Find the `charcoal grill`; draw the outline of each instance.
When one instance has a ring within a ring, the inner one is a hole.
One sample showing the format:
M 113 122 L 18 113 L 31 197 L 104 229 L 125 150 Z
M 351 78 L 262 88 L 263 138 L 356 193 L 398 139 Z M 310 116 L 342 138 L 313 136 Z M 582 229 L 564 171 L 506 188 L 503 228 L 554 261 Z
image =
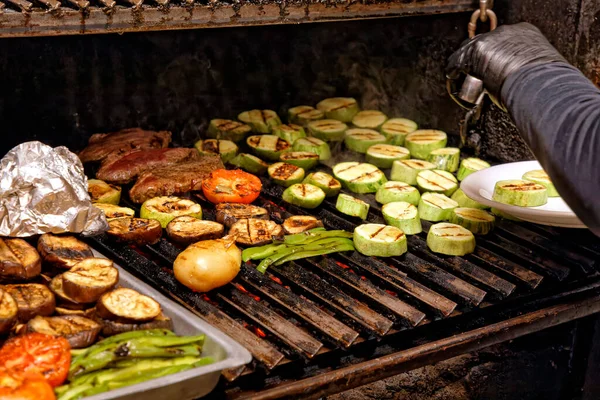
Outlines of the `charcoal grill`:
M 342 253 L 291 262 L 279 267 L 271 267 L 265 275 L 258 273 L 253 262 L 244 264 L 238 277 L 228 285 L 207 295 L 192 292 L 177 282 L 172 273 L 172 263 L 181 249 L 164 238 L 154 246 L 124 247 L 103 236 L 91 239 L 94 245 L 244 345 L 255 356 L 252 365 L 224 372 L 221 386 L 213 396 L 236 399 L 315 398 L 368 383 L 394 374 L 517 337 L 600 311 L 600 280 L 596 269 L 600 252 L 600 241 L 589 232 L 566 230 L 503 220 L 491 235 L 479 240 L 476 252 L 466 257 L 447 257 L 434 254 L 427 249 L 425 239 L 430 223 L 424 221 L 424 233 L 409 238 L 409 252 L 401 257 L 375 258 L 353 253 Z M 282 188 L 263 178 L 263 195 L 254 203 L 266 208 L 274 221 L 281 222 L 290 215 L 310 214 L 305 210 L 281 201 Z M 337 213 L 333 199 L 327 199 L 321 206 L 309 213 L 324 221 L 326 228 L 352 231 L 362 221 Z M 380 208 L 371 195 L 362 197 L 371 204 L 367 222 L 382 223 Z M 194 194 L 205 210 L 203 218 L 214 219 L 214 208 L 199 194 Z

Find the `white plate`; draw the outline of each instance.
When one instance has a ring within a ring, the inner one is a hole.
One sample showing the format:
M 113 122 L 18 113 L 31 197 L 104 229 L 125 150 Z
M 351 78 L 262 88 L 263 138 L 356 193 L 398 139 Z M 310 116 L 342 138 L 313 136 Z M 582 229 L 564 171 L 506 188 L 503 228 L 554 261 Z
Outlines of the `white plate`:
M 515 179 L 522 179 L 523 174 L 532 170 L 543 169 L 538 161 L 526 161 L 499 165 L 484 169 L 470 175 L 462 181 L 460 187 L 467 196 L 485 205 L 496 208 L 522 220 L 545 225 L 572 228 L 586 228 L 561 197 L 549 198 L 547 204 L 537 207 L 522 207 L 505 204 L 492 200 L 495 183 L 500 180 Z

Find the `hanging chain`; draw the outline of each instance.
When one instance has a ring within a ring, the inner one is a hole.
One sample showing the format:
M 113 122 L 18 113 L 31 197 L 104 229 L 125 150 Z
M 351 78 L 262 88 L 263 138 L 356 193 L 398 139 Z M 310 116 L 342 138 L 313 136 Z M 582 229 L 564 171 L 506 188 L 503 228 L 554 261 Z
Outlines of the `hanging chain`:
M 495 13 L 492 9 L 492 0 L 480 0 L 480 6 L 478 10 L 474 11 L 471 17 L 470 21 L 468 25 L 468 30 L 469 38 L 473 38 L 476 34 L 477 26 L 477 22 L 480 21 L 483 23 L 487 22 L 489 19 L 490 26 L 490 30 L 496 29 L 498 22 L 497 17 Z

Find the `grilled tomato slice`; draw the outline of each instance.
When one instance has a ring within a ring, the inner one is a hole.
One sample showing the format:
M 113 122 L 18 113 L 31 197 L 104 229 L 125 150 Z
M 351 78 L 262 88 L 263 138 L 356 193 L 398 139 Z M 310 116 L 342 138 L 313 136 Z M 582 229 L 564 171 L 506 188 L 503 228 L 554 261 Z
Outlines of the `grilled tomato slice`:
M 53 387 L 59 386 L 66 380 L 70 364 L 71 359 L 69 342 L 64 338 L 38 333 L 29 333 L 24 335 L 14 337 L 8 340 L 0 350 L 0 366 L 26 372 L 37 372 L 44 376 L 48 383 Z
M 0 399 L 7 400 L 53 400 L 56 398 L 52 387 L 40 373 L 31 371 L 26 372 L 13 369 L 7 369 L 0 366 Z
M 248 204 L 253 202 L 259 196 L 262 186 L 260 179 L 253 175 L 240 170 L 232 170 L 218 169 L 211 172 L 208 178 L 203 181 L 202 188 L 204 195 L 209 201 L 216 204 L 221 203 L 241 203 Z

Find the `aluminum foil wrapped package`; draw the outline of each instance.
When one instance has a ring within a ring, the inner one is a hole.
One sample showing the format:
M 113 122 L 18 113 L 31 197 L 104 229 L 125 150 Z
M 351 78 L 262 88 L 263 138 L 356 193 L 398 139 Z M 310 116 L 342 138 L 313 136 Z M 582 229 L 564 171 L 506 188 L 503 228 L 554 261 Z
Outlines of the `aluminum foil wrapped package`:
M 93 206 L 87 190 L 87 181 L 82 164 L 78 157 L 65 147 L 53 148 L 37 141 L 20 144 L 8 152 L 0 162 L 0 236 L 25 237 L 38 234 L 71 232 L 92 235 L 108 230 L 107 221 L 102 211 Z

